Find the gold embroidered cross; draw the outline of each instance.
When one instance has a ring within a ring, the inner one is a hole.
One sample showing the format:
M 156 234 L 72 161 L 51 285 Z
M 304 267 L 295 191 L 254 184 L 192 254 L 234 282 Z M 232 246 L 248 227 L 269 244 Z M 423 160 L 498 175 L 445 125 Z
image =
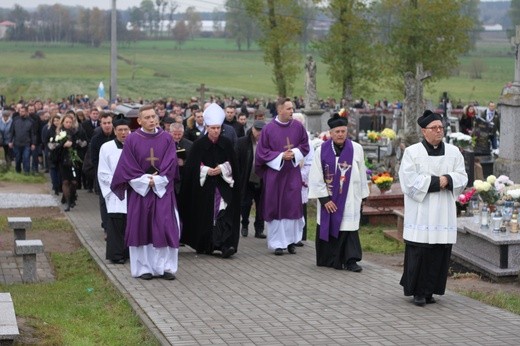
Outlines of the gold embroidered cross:
M 152 148 L 150 148 L 150 155 L 147 159 L 146 157 L 146 161 L 150 161 L 152 168 L 153 166 L 156 170 L 157 169 L 155 165 L 155 161 L 157 161 L 160 159 L 154 156 L 154 149 Z
M 294 147 L 290 142 L 289 138 L 287 136 L 286 139 L 287 145 L 283 147 L 287 150 L 289 150 L 293 148 Z

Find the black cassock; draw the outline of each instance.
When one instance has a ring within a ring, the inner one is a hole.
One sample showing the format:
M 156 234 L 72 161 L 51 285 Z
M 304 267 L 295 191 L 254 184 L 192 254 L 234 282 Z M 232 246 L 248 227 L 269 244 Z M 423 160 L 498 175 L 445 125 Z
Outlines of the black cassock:
M 415 295 L 420 296 L 427 297 L 433 294 L 442 295 L 445 293 L 446 284 L 450 263 L 452 244 L 428 244 L 405 241 L 406 245 L 405 249 L 404 270 L 400 283 L 403 287 L 405 296 Z
M 239 178 L 236 156 L 232 143 L 221 135 L 216 143 L 211 142 L 206 135 L 194 142 L 187 159 L 181 186 L 181 219 L 183 223 L 181 238 L 181 242 L 188 245 L 200 253 L 210 254 L 216 250 L 221 250 L 231 247 L 238 248 L 240 219 Z M 214 168 L 219 164 L 225 163 L 226 161 L 230 163 L 234 182 L 233 188 L 220 176 L 207 176 L 204 185 L 200 187 L 200 169 L 202 164 L 209 167 Z M 216 225 L 214 226 L 215 194 L 217 188 L 227 205 L 226 209 L 218 213 Z

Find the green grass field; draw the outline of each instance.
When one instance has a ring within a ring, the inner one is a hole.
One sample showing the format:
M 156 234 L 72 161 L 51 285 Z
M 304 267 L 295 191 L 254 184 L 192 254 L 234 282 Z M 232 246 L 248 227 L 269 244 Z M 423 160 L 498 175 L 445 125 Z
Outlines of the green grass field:
M 118 50 L 118 93 L 123 97 L 154 99 L 159 97 L 181 99 L 199 94 L 196 90 L 202 82 L 210 89 L 209 94 L 272 98 L 276 96 L 271 70 L 263 61 L 262 53 L 256 45 L 249 51 L 238 51 L 232 41 L 221 39 L 197 39 L 187 42 L 179 50 L 173 41 L 145 41 L 132 44 L 122 44 Z M 110 47 L 106 44 L 100 48 L 91 48 L 80 45 L 49 44 L 45 45 L 23 42 L 0 42 L 0 94 L 6 95 L 8 102 L 16 102 L 22 95 L 25 99 L 38 98 L 60 99 L 71 94 L 87 94 L 95 98 L 98 84 L 103 80 L 107 93 L 110 82 Z M 436 103 L 443 91 L 448 91 L 452 100 L 461 100 L 464 104 L 472 100 L 478 100 L 481 104 L 491 100 L 497 100 L 504 85 L 512 80 L 514 75 L 514 57 L 508 43 L 480 43 L 476 50 L 460 59 L 461 64 L 454 77 L 431 84 L 425 89 L 425 97 Z M 339 100 L 340 91 L 333 88 L 326 74 L 326 65 L 318 63 L 317 85 L 319 98 L 333 97 Z M 374 95 L 355 95 L 373 101 L 386 97 L 390 100 L 403 98 L 399 92 L 391 90 L 382 82 Z M 484 67 L 481 79 L 470 79 L 468 69 L 474 60 L 480 60 Z M 302 72 L 294 84 L 293 95 L 304 95 L 304 72 Z M 38 49 L 46 55 L 43 59 L 30 58 Z

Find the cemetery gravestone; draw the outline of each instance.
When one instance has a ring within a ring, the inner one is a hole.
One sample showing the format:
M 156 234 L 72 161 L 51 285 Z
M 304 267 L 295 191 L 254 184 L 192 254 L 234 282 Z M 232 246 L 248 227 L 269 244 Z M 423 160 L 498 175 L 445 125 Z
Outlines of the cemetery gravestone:
M 477 119 L 475 123 L 473 134 L 476 136 L 476 139 L 474 151 L 476 155 L 490 155 L 490 148 L 489 137 L 490 131 L 489 124 L 484 121 Z
M 475 177 L 475 156 L 473 151 L 467 150 L 463 150 L 462 152 L 464 159 L 465 165 L 465 169 L 468 177 L 468 181 L 467 185 L 468 187 L 473 186 L 473 184 Z

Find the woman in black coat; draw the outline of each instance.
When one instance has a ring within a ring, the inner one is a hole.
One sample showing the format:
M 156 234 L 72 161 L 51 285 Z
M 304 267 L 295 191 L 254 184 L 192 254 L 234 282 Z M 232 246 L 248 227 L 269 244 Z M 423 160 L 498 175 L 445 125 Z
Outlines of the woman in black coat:
M 67 206 L 65 211 L 68 211 L 76 205 L 77 196 L 76 192 L 78 181 L 80 177 L 78 173 L 81 160 L 78 154 L 78 152 L 87 146 L 87 139 L 85 133 L 78 127 L 75 116 L 69 113 L 63 116 L 54 141 L 56 144 L 55 149 L 55 160 L 61 176 L 63 196 L 62 201 L 66 202 Z
M 51 116 L 48 122 L 42 129 L 42 142 L 44 146 L 44 153 L 47 163 L 48 161 L 49 172 L 54 193 L 57 195 L 61 192 L 61 180 L 58 168 L 52 156 L 54 154 L 54 150 L 56 146 L 54 142 L 54 138 L 56 137 L 56 133 L 57 129 L 60 125 L 61 119 L 60 115 L 55 115 Z

